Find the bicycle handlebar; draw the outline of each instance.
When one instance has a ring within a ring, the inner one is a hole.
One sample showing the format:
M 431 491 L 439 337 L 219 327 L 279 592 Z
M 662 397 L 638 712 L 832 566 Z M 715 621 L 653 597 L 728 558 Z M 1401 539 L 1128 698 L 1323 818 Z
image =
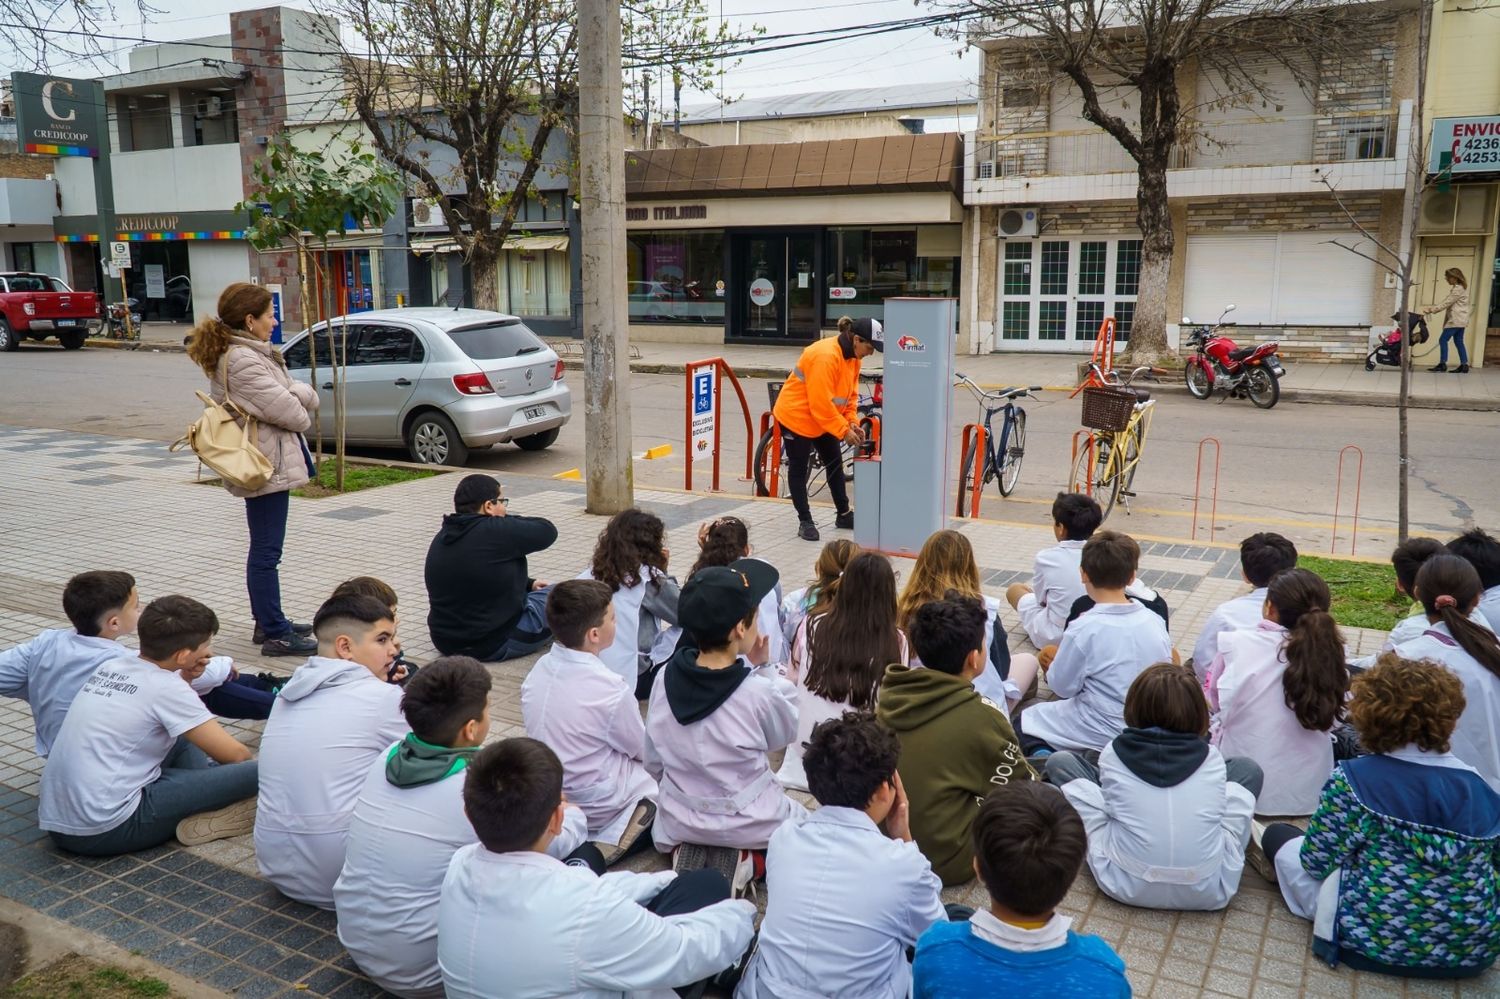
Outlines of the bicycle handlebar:
M 1032 393 L 1044 390 L 1043 386 L 1020 387 L 1001 390 L 985 390 L 967 376 L 960 372 L 954 372 L 961 385 L 967 388 L 982 401 L 1005 401 L 1028 396 Z

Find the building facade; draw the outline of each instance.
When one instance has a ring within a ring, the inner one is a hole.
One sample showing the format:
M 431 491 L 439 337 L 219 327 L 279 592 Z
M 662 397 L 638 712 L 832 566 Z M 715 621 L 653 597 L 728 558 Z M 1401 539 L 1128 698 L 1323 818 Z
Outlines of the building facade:
M 942 83 L 903 85 L 746 98 L 730 102 L 694 106 L 685 109 L 680 122 L 668 122 L 658 127 L 681 135 L 691 143 L 726 145 L 804 142 L 972 130 L 978 111 L 974 81 L 965 80 Z

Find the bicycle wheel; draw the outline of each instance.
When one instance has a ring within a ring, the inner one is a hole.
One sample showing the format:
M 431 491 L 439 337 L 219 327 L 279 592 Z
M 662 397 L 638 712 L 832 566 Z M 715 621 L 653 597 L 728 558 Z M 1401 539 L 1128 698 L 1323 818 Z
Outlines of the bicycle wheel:
M 965 448 L 958 470 L 958 484 L 955 508 L 955 516 L 967 518 L 972 510 L 972 491 L 974 482 L 979 473 L 979 456 L 977 452 L 977 443 L 971 439 Z
M 998 478 L 998 488 L 1002 497 L 1010 497 L 1018 483 L 1024 454 L 1026 415 L 1024 410 L 1016 408 L 1006 438 L 1005 451 L 1001 458 L 1001 463 Z
M 1114 437 L 1106 432 L 1093 435 L 1094 448 L 1093 461 L 1089 461 L 1090 451 L 1087 446 L 1081 448 L 1075 459 L 1069 482 L 1069 491 L 1088 494 L 1099 504 L 1105 518 L 1112 509 L 1120 489 L 1119 476 L 1110 463 Z
M 771 478 L 771 438 L 773 431 L 767 430 L 758 442 L 753 458 L 755 489 L 755 496 L 768 497 L 774 495 L 781 498 L 789 498 L 789 463 L 784 446 L 781 452 L 777 488 L 774 494 L 768 489 Z M 815 451 L 809 457 L 809 470 L 807 480 L 809 498 L 819 495 L 826 486 L 826 476 L 821 460 Z M 845 461 L 852 464 L 850 457 L 846 454 Z

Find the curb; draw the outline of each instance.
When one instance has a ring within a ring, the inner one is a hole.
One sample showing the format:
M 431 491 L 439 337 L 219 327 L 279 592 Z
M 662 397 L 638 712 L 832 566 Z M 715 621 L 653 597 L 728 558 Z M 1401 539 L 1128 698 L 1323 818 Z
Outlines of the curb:
M 134 341 L 105 338 L 90 338 L 85 341 L 85 347 L 130 351 L 139 351 L 143 350 L 160 352 L 185 353 L 187 348 L 181 342 Z

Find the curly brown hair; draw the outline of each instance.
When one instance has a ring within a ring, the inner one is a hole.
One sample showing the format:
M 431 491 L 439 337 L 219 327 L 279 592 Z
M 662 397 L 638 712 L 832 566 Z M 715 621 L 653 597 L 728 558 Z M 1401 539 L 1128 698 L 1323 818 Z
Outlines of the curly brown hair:
M 591 561 L 591 571 L 594 579 L 604 583 L 613 591 L 642 583 L 641 567 L 651 567 L 665 573 L 667 566 L 667 556 L 665 551 L 666 531 L 663 521 L 655 515 L 637 508 L 629 508 L 613 516 L 600 533 Z
M 1457 676 L 1441 664 L 1429 659 L 1407 660 L 1391 651 L 1380 656 L 1375 665 L 1354 678 L 1348 712 L 1363 748 L 1372 753 L 1384 753 L 1415 743 L 1420 749 L 1432 752 L 1447 752 L 1450 748 L 1450 739 L 1466 705 L 1463 685 Z
M 749 554 L 749 535 L 747 526 L 739 517 L 725 516 L 709 522 L 700 532 L 701 551 L 689 574 L 693 575 L 703 568 L 713 566 L 725 566 Z

